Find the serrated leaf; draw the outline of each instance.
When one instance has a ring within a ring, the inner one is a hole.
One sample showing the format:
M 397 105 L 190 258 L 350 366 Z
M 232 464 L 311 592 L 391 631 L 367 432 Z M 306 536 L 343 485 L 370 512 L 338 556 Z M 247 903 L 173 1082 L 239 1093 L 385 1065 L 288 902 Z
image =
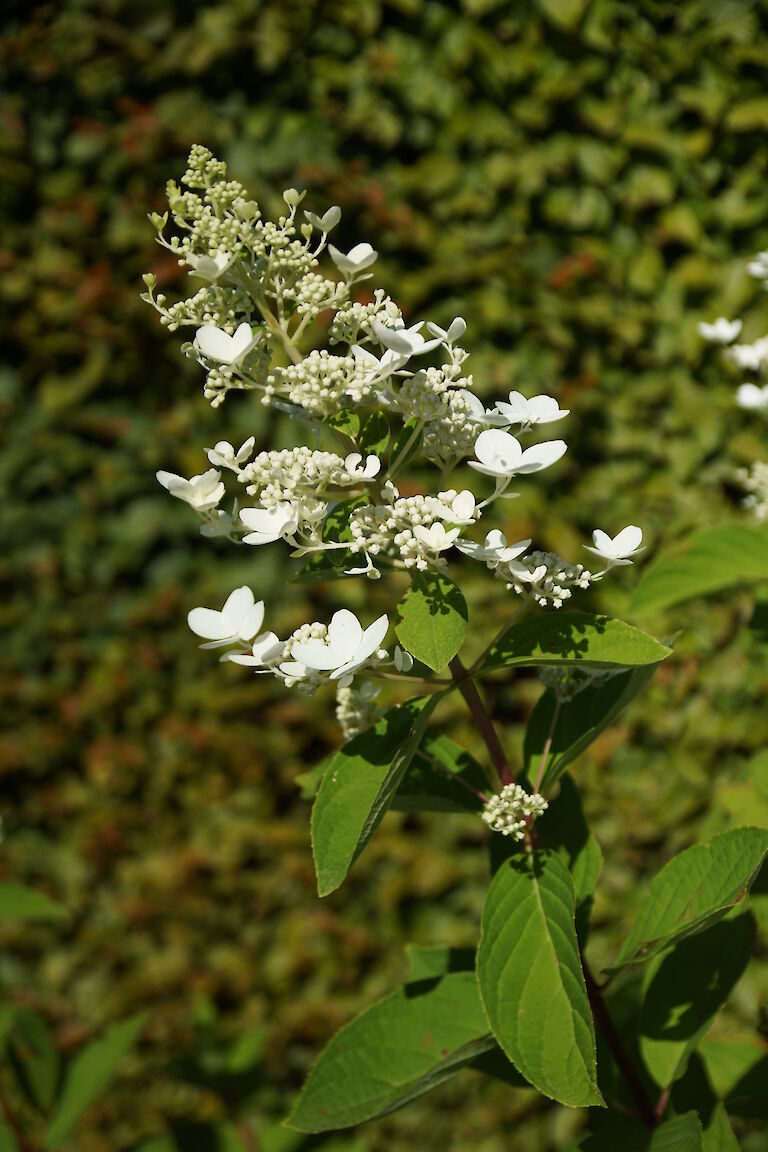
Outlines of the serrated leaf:
M 37 891 L 20 884 L 4 882 L 0 884 L 0 920 L 29 921 L 35 920 L 44 921 L 58 920 L 68 918 L 69 912 L 65 907 Z
M 489 652 L 481 666 L 483 672 L 517 665 L 530 666 L 558 665 L 603 668 L 620 668 L 659 664 L 671 654 L 671 649 L 638 629 L 621 621 L 588 613 L 574 612 L 561 614 L 541 616 L 513 624 Z
M 574 887 L 575 909 L 575 921 L 578 938 L 582 943 L 586 940 L 594 893 L 603 865 L 603 854 L 585 819 L 579 793 L 571 778 L 567 775 L 562 778 L 559 793 L 539 819 L 536 826 L 540 846 L 557 853 L 563 860 L 571 875 Z
M 768 831 L 756 828 L 736 828 L 721 834 L 708 843 L 694 845 L 670 861 L 653 880 L 638 912 L 637 919 L 622 947 L 614 967 L 644 962 L 678 941 L 699 931 L 721 919 L 746 895 L 768 850 Z
M 658 664 L 650 664 L 641 667 L 610 674 L 607 679 L 587 686 L 570 699 L 559 704 L 554 689 L 547 689 L 537 702 L 529 719 L 524 740 L 524 759 L 528 780 L 535 781 L 542 775 L 537 789 L 546 795 L 566 768 L 604 731 L 613 723 L 654 674 Z
M 100 1097 L 117 1074 L 121 1063 L 137 1042 L 145 1022 L 145 1013 L 140 1013 L 110 1027 L 103 1036 L 92 1042 L 74 1056 L 67 1069 L 62 1090 L 45 1139 L 45 1148 L 52 1151 L 59 1147 L 86 1109 Z
M 311 1071 L 288 1123 L 303 1132 L 321 1132 L 350 1126 L 388 1114 L 426 1092 L 475 1059 L 482 1052 L 495 1047 L 481 1003 L 474 972 L 454 972 L 440 978 L 411 983 L 371 1007 L 342 1029 L 330 1042 Z
M 427 733 L 407 770 L 392 804 L 393 810 L 404 811 L 478 812 L 482 807 L 484 802 L 472 789 L 479 791 L 487 790 L 488 784 L 483 768 L 468 752 L 446 736 Z
M 462 645 L 468 622 L 468 612 L 465 598 L 456 584 L 446 576 L 431 571 L 416 574 L 411 586 L 397 605 L 395 631 L 402 645 L 417 659 L 438 673 L 445 670 Z
M 646 570 L 635 590 L 632 606 L 632 612 L 650 612 L 659 611 L 695 598 L 712 594 L 741 585 L 768 580 L 768 528 L 759 525 L 727 524 L 717 529 L 709 529 L 693 534 L 678 552 L 660 558 Z
M 752 916 L 747 912 L 718 923 L 680 942 L 651 962 L 644 984 L 644 995 L 640 1021 L 640 1047 L 645 1065 L 658 1085 L 664 1089 L 685 1072 L 689 1056 L 708 1029 L 749 962 L 754 935 Z
M 386 414 L 380 411 L 375 411 L 368 417 L 361 432 L 358 449 L 364 458 L 368 455 L 375 455 L 380 458 L 385 452 L 389 439 L 390 431 L 389 424 Z
M 441 695 L 437 693 L 431 696 L 418 698 L 391 709 L 372 727 L 350 740 L 332 757 L 321 783 L 312 811 L 312 840 L 319 895 L 325 896 L 340 886 L 352 865 L 367 844 L 390 805 L 421 740 L 428 720 Z
M 493 877 L 484 908 L 477 966 L 480 991 L 494 1034 L 507 1056 L 528 1081 L 546 1095 L 568 1106 L 583 1107 L 603 1103 L 597 1084 L 594 1028 L 581 966 L 574 923 L 575 905 L 573 882 L 561 858 L 546 849 L 533 855 L 521 853 L 505 861 Z

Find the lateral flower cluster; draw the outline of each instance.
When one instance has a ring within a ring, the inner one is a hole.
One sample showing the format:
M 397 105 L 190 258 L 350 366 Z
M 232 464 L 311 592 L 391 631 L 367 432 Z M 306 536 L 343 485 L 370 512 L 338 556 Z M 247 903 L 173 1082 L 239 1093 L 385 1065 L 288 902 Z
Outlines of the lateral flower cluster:
M 303 579 L 359 575 L 376 581 L 389 572 L 438 573 L 462 555 L 481 564 L 516 596 L 556 608 L 616 565 L 631 562 L 643 536 L 633 525 L 613 538 L 597 529 L 590 549 L 603 564 L 598 572 L 532 547 L 532 539 L 508 541 L 498 528 L 476 538 L 476 525 L 498 500 L 512 498 L 512 481 L 552 466 L 567 452 L 564 440 L 546 438 L 547 429 L 569 415 L 551 395 L 526 396 L 515 390 L 488 408 L 476 393 L 462 342 L 467 324 L 458 316 L 445 328 L 432 321 L 409 323 L 385 291 L 367 286 L 378 252 L 366 241 L 344 251 L 328 241 L 342 214 L 336 205 L 321 214 L 299 210 L 306 194 L 290 188 L 283 193 L 285 211 L 273 222 L 206 147 L 194 146 L 181 184 L 168 182 L 168 212 L 150 216 L 160 244 L 174 254 L 191 279 L 191 296 L 170 305 L 150 273 L 143 296 L 170 331 L 191 330 L 181 348 L 205 373 L 204 395 L 218 408 L 232 390 L 256 391 L 264 404 L 291 415 L 307 442 L 283 449 L 257 450 L 253 436 L 237 448 L 223 439 L 207 450 L 208 468 L 189 478 L 161 470 L 157 480 L 175 497 L 189 504 L 199 516 L 203 536 L 223 536 L 248 547 L 284 542 L 304 564 Z M 373 690 L 351 689 L 354 677 L 409 673 L 413 662 L 408 653 L 383 647 L 390 622 L 385 614 L 366 627 L 350 611 L 338 611 L 328 623 L 308 622 L 283 640 L 271 631 L 261 633 L 265 606 L 247 586 L 233 591 L 220 610 L 197 608 L 189 616 L 190 628 L 210 647 L 227 649 L 222 657 L 310 691 L 328 682 L 340 688 L 339 715 L 347 732 L 375 713 Z M 434 493 L 415 494 L 412 480 L 403 485 L 399 475 L 411 464 L 437 467 L 442 478 Z M 463 460 L 485 492 L 449 482 Z M 317 347 L 324 324 L 330 348 Z
M 731 321 L 724 317 L 718 317 L 713 323 L 702 322 L 698 326 L 700 335 L 708 342 L 722 347 L 727 357 L 750 377 L 738 387 L 735 396 L 736 404 L 744 410 L 768 418 L 768 360 L 768 335 L 764 335 L 751 342 L 736 343 L 742 331 L 742 321 L 738 319 Z M 751 509 L 758 521 L 768 522 L 768 461 L 757 461 L 750 468 L 738 470 L 736 477 L 748 494 L 744 501 L 744 506 Z M 761 281 L 764 289 L 768 289 L 768 251 L 761 251 L 748 263 L 747 270 L 751 276 Z

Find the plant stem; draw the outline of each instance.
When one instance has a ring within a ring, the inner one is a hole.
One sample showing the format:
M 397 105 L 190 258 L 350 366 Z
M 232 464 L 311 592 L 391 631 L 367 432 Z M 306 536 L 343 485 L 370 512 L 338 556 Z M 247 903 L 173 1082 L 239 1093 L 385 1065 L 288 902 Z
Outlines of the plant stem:
M 270 331 L 279 339 L 289 357 L 295 365 L 300 363 L 303 357 L 291 339 L 280 324 L 264 298 L 260 296 L 254 296 L 255 302 Z
M 656 1127 L 658 1120 L 653 1105 L 613 1022 L 602 994 L 582 952 L 581 958 L 588 997 L 595 1020 L 628 1090 L 636 1105 L 637 1117 L 644 1126 L 650 1130 Z
M 468 678 L 467 670 L 457 655 L 449 664 L 452 675 L 476 724 L 479 733 L 485 744 L 502 784 L 515 783 L 515 778 L 487 708 L 474 682 Z
M 534 784 L 534 791 L 539 792 L 544 775 L 560 710 L 561 705 L 559 697 L 556 700 L 550 725 L 541 756 L 536 780 Z

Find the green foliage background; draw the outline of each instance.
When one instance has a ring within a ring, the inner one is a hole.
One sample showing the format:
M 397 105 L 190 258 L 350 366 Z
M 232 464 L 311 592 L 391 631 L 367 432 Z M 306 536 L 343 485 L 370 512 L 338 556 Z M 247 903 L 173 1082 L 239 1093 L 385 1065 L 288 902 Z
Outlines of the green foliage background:
M 551 390 L 570 409 L 567 459 L 510 506 L 510 529 L 575 557 L 591 528 L 642 524 L 651 555 L 694 528 L 738 515 L 734 467 L 766 455 L 765 434 L 732 405 L 734 379 L 696 334 L 699 319 L 746 313 L 749 339 L 768 327 L 768 307 L 743 265 L 768 239 L 768 4 L 749 0 L 217 0 L 60 0 L 9 17 L 0 50 L 3 70 L 0 290 L 7 362 L 0 377 L 3 573 L 2 701 L 7 722 L 0 744 L 5 830 L 0 872 L 62 899 L 73 911 L 68 925 L 9 930 L 0 965 L 4 995 L 42 1011 L 65 1054 L 108 1022 L 148 1008 L 144 1041 L 107 1097 L 80 1123 L 73 1150 L 115 1152 L 172 1131 L 181 1150 L 235 1149 L 223 1121 L 239 1126 L 244 1148 L 424 1149 L 530 1152 L 565 1146 L 579 1117 L 468 1072 L 405 1111 L 334 1142 L 302 1143 L 275 1128 L 314 1055 L 338 1026 L 404 974 L 404 942 L 471 944 L 476 938 L 487 867 L 481 827 L 467 817 L 389 817 L 342 892 L 316 900 L 305 804 L 294 781 L 339 739 L 327 699 L 308 701 L 221 666 L 194 646 L 183 616 L 245 580 L 278 609 L 283 627 L 306 618 L 308 591 L 284 596 L 284 554 L 276 547 L 253 554 L 198 538 L 193 518 L 155 485 L 155 468 L 199 472 L 202 446 L 269 430 L 259 403 L 236 396 L 212 414 L 176 343 L 138 301 L 141 271 L 155 270 L 169 296 L 183 289 L 179 271 L 152 242 L 145 212 L 162 208 L 165 178 L 180 175 L 190 143 L 207 143 L 271 210 L 288 184 L 310 187 L 310 207 L 342 205 L 341 246 L 368 238 L 381 250 L 377 279 L 416 317 L 466 316 L 477 390 L 491 398 L 514 388 Z M 689 608 L 656 631 L 684 628 L 674 659 L 620 724 L 601 738 L 574 771 L 607 860 L 592 944 L 597 962 L 610 962 L 638 901 L 638 883 L 688 842 L 736 821 L 766 820 L 743 770 L 768 736 L 765 645 L 745 628 L 752 605 L 747 595 Z M 764 1031 L 768 967 L 764 952 L 717 1027 Z M 538 687 L 526 680 L 495 690 L 514 755 Z M 625 570 L 590 605 L 625 613 L 635 574 Z M 360 605 L 369 589 L 344 585 L 314 606 Z M 497 588 L 482 580 L 473 600 L 479 620 Z M 747 1124 L 744 1147 L 759 1152 L 763 1137 Z M 454 706 L 453 734 L 472 740 Z

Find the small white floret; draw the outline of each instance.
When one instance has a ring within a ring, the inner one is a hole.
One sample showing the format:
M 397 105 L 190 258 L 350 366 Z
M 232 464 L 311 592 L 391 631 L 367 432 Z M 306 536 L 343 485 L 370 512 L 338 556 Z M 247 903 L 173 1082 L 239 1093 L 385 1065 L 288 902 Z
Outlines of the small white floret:
M 632 563 L 632 557 L 643 550 L 642 543 L 643 534 L 639 527 L 632 525 L 625 528 L 613 538 L 607 535 L 604 531 L 597 529 L 593 532 L 593 545 L 584 547 L 600 557 L 610 565 L 623 565 Z

